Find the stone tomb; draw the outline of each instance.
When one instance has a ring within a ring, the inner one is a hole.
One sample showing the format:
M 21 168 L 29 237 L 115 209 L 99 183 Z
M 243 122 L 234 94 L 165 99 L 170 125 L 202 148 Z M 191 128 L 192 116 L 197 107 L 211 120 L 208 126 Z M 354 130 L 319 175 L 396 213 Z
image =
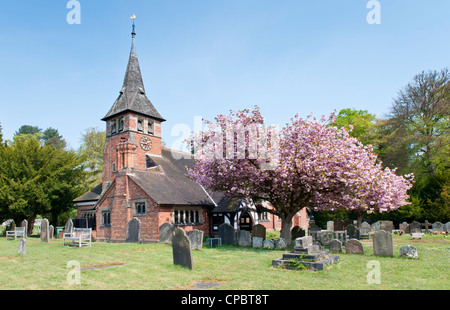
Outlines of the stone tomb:
M 179 265 L 186 268 L 193 269 L 193 263 L 192 254 L 191 243 L 184 230 L 180 228 L 175 231 L 172 239 L 173 261 L 175 265 Z
M 324 270 L 326 266 L 334 263 L 339 261 L 339 255 L 329 255 L 329 250 L 320 250 L 318 245 L 313 245 L 313 238 L 310 236 L 304 236 L 306 237 L 296 238 L 294 246 L 294 252 L 285 253 L 281 259 L 276 259 L 272 261 L 272 266 L 276 267 L 280 267 L 288 269 L 297 269 L 300 264 L 304 266 L 305 268 L 313 270 Z

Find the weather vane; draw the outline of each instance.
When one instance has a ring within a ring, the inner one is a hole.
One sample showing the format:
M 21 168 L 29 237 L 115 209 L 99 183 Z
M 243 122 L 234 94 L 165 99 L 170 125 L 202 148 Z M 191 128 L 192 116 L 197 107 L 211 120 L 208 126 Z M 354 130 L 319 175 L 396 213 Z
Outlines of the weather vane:
M 136 17 L 134 13 L 130 18 L 133 20 L 133 29 L 132 34 L 134 37 L 135 33 L 135 21 Z

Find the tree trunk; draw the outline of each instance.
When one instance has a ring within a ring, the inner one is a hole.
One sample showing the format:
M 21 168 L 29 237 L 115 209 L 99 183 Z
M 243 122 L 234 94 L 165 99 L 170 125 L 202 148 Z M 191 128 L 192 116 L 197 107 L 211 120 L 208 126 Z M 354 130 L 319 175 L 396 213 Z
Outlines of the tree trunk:
M 290 245 L 292 240 L 291 233 L 292 221 L 295 214 L 291 215 L 286 215 L 280 219 L 282 220 L 281 226 L 282 224 L 281 231 L 281 237 L 286 240 L 287 244 Z

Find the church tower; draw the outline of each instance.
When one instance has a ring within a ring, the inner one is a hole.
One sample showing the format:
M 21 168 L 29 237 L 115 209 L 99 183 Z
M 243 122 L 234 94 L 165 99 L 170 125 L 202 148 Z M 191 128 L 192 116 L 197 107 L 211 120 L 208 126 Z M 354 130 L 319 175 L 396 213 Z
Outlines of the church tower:
M 134 21 L 133 23 L 132 38 L 132 45 L 124 80 L 119 96 L 107 114 L 102 120 L 106 122 L 106 144 L 104 154 L 104 167 L 103 182 L 104 188 L 113 180 L 118 172 L 125 170 L 130 172 L 137 171 L 145 171 L 152 168 L 152 156 L 161 156 L 161 123 L 165 121 L 147 97 L 136 52 L 135 41 L 136 34 Z

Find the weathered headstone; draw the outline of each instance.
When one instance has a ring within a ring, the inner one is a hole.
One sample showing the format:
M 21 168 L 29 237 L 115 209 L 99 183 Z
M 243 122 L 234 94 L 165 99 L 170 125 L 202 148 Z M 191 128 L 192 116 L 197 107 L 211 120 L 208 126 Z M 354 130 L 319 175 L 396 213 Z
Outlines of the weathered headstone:
M 252 236 L 252 237 L 256 237 L 263 238 L 263 241 L 266 237 L 266 227 L 261 224 L 258 224 L 253 227 Z
M 281 238 L 280 236 L 280 238 L 276 240 L 275 247 L 278 250 L 282 250 L 287 249 L 287 243 L 284 238 Z
M 404 222 L 399 224 L 399 229 L 405 232 L 406 233 L 408 226 L 409 226 L 407 222 Z
M 40 237 L 41 241 L 48 242 L 50 241 L 49 230 L 49 223 L 47 219 L 42 219 L 41 224 L 41 232 Z
M 165 223 L 163 223 L 159 228 L 159 243 L 168 243 L 168 244 L 172 243 L 172 240 L 174 232 L 174 225 L 167 222 Z
M 74 227 L 73 221 L 70 219 L 66 222 L 65 227 L 65 228 L 64 232 L 67 233 L 73 233 Z
M 371 230 L 371 226 L 368 222 L 364 221 L 365 222 L 361 223 L 361 226 L 359 230 L 360 234 L 360 239 L 366 238 L 365 239 L 369 238 Z
M 334 220 L 334 230 L 337 231 L 343 231 L 344 229 L 344 223 L 342 219 L 338 218 L 339 219 Z
M 187 236 L 189 239 L 191 243 L 191 249 L 194 250 L 202 250 L 204 232 L 196 229 L 193 230 L 188 232 Z
M 313 245 L 313 240 L 312 236 L 303 236 L 305 237 L 300 237 L 295 239 L 294 246 L 294 248 L 303 249 L 307 248 Z
M 379 222 L 381 221 L 378 221 L 376 222 L 372 224 L 371 223 L 371 227 L 372 231 L 376 231 L 380 230 L 381 223 Z
M 358 229 L 355 225 L 352 224 L 348 224 L 346 228 L 348 238 L 351 239 L 360 239 L 360 233 Z
M 444 230 L 449 231 L 450 231 L 450 221 L 446 223 L 444 229 Z
M 253 248 L 261 248 L 263 245 L 263 240 L 264 242 L 263 238 L 259 237 L 253 237 L 252 240 L 252 244 Z
M 19 240 L 19 245 L 18 254 L 22 255 L 23 256 L 27 255 L 26 254 L 26 250 L 27 240 L 24 238 L 23 238 Z
M 236 236 L 234 228 L 229 224 L 227 223 L 225 223 L 219 226 L 219 236 L 222 240 L 222 244 L 227 245 L 232 245 L 236 244 Z
M 54 238 L 54 227 L 53 225 L 49 225 L 49 238 L 52 239 Z
M 328 221 L 327 224 L 327 230 L 332 231 L 334 230 L 334 221 Z
M 129 243 L 138 243 L 140 240 L 141 227 L 141 223 L 139 219 L 137 218 L 132 218 L 128 223 L 126 238 L 126 242 Z
M 351 239 L 347 241 L 345 246 L 346 252 L 346 253 L 351 254 L 364 254 L 364 251 L 362 243 L 359 240 L 355 239 Z
M 186 268 L 193 269 L 193 263 L 192 256 L 191 243 L 184 230 L 180 228 L 176 230 L 172 239 L 173 259 L 175 265 L 179 265 Z
M 329 251 L 332 252 L 342 252 L 342 242 L 336 239 L 334 239 L 330 241 L 329 246 Z
M 414 246 L 408 245 L 401 247 L 400 250 L 400 255 L 407 258 L 412 258 L 416 259 L 418 258 L 418 254 L 417 250 Z
M 389 232 L 382 230 L 378 231 L 373 234 L 373 252 L 375 256 L 393 256 L 393 241 L 392 234 Z
M 444 231 L 444 225 L 440 222 L 436 222 L 432 224 L 432 230 L 435 231 L 440 231 L 440 232 Z
M 271 250 L 274 249 L 274 244 L 273 240 L 269 239 L 266 239 L 265 241 L 264 239 L 263 246 L 266 250 L 267 249 Z
M 413 233 L 421 233 L 422 231 L 422 226 L 419 222 L 415 221 L 413 221 L 410 225 L 410 231 L 411 235 Z
M 300 237 L 304 237 L 306 234 L 305 230 L 298 226 L 294 226 L 291 231 L 291 236 L 292 240 L 294 240 Z
M 380 230 L 386 231 L 392 233 L 393 228 L 394 230 L 394 225 L 392 221 L 380 221 L 380 227 L 379 231 Z
M 25 228 L 24 237 L 25 238 L 27 238 L 28 228 L 28 222 L 27 220 L 23 220 L 21 224 L 22 225 L 20 226 Z
M 241 230 L 236 232 L 236 236 L 237 244 L 240 246 L 250 246 L 252 245 L 251 234 L 249 231 L 243 230 Z

